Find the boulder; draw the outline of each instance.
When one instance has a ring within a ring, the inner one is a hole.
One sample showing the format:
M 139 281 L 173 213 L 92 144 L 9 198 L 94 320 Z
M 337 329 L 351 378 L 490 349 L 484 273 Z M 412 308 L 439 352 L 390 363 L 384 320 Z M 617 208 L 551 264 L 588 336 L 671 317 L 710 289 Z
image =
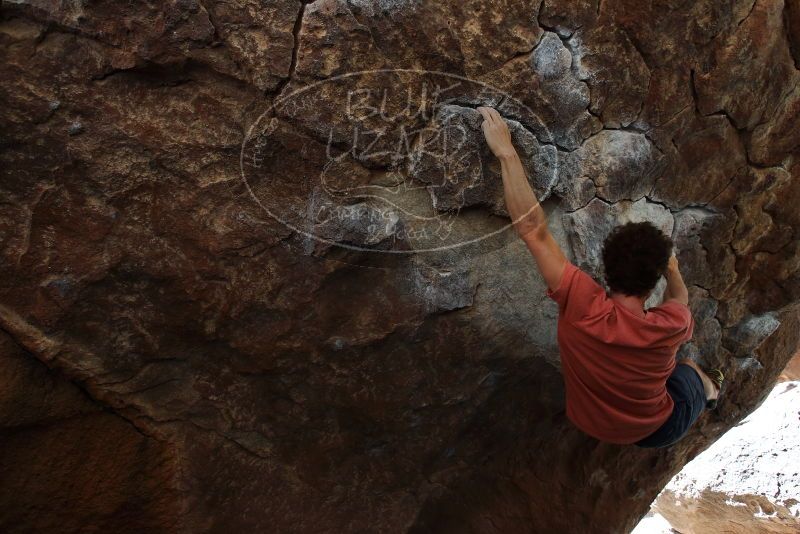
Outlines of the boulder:
M 3 379 L 0 530 L 152 532 L 625 532 L 635 525 L 672 474 L 755 408 L 797 349 L 800 333 L 800 241 L 797 108 L 797 1 L 766 0 L 642 2 L 638 0 L 453 1 L 369 0 L 181 0 L 150 2 L 15 0 L 0 9 L 0 375 Z M 599 443 L 567 421 L 556 334 L 557 308 L 506 213 L 498 161 L 486 150 L 476 106 L 493 105 L 507 119 L 531 184 L 543 203 L 552 232 L 570 258 L 602 282 L 599 246 L 613 226 L 627 220 L 651 220 L 674 238 L 697 327 L 680 354 L 722 366 L 731 384 L 717 411 L 703 416 L 683 441 L 663 451 Z

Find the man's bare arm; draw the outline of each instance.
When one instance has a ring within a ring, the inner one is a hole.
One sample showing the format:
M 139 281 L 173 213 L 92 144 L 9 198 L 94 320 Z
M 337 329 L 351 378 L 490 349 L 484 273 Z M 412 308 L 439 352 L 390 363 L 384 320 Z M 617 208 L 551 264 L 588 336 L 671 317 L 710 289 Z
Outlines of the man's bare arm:
M 688 306 L 688 290 L 684 282 L 681 274 L 679 270 L 678 262 L 674 253 L 670 258 L 665 276 L 667 283 L 662 300 L 662 304 L 670 300 L 675 300 L 683 304 Z
M 566 262 L 566 257 L 548 229 L 546 216 L 529 183 L 520 159 L 511 141 L 511 136 L 505 121 L 494 108 L 479 107 L 478 111 L 485 117 L 482 127 L 488 144 L 500 161 L 506 206 L 516 231 L 524 241 L 532 254 L 546 283 L 551 290 L 557 290 Z

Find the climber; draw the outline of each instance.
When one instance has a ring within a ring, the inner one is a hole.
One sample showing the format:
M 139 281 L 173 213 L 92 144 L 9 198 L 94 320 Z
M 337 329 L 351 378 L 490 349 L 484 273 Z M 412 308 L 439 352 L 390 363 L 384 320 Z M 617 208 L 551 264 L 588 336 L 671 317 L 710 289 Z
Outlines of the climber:
M 650 222 L 628 223 L 614 228 L 604 241 L 602 255 L 609 293 L 589 275 L 569 261 L 549 231 L 545 213 L 530 186 L 505 120 L 492 107 L 479 107 L 484 135 L 491 150 L 500 162 L 506 205 L 516 231 L 531 252 L 547 286 L 546 294 L 558 303 L 559 314 L 557 335 L 565 384 L 567 417 L 581 430 L 599 440 L 619 444 L 636 444 L 642 447 L 666 447 L 682 438 L 705 408 L 714 409 L 725 378 L 718 369 L 706 371 L 690 359 L 675 360 L 680 345 L 693 337 L 694 321 L 688 303 L 688 291 L 680 274 L 671 239 Z M 663 274 L 667 282 L 661 305 L 645 310 L 643 306 Z

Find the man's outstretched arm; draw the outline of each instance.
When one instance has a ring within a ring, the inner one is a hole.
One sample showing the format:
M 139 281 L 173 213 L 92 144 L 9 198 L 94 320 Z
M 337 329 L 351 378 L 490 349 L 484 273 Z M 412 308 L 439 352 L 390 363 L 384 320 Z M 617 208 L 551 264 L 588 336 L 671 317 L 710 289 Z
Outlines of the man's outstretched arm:
M 566 257 L 548 229 L 545 213 L 529 183 L 520 159 L 512 143 L 509 129 L 505 121 L 495 109 L 486 107 L 478 108 L 484 119 L 482 128 L 488 144 L 494 154 L 500 160 L 506 205 L 515 229 L 530 250 L 548 287 L 554 291 L 558 288 L 566 262 Z
M 688 305 L 689 297 L 687 288 L 680 273 L 677 259 L 674 253 L 670 258 L 665 276 L 667 283 L 663 296 L 662 304 L 670 300 L 675 300 L 685 305 Z

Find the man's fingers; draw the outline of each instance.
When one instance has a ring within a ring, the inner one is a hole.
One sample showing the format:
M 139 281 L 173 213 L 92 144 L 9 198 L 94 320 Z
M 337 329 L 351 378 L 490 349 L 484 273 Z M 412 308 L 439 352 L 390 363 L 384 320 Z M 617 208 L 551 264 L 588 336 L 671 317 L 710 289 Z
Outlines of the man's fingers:
M 493 108 L 483 106 L 478 109 L 481 110 L 482 114 L 485 118 L 490 124 L 494 124 L 496 123 L 496 119 L 493 113 Z
M 504 121 L 504 120 L 497 110 L 493 108 L 489 108 L 492 115 L 497 122 L 500 122 Z

